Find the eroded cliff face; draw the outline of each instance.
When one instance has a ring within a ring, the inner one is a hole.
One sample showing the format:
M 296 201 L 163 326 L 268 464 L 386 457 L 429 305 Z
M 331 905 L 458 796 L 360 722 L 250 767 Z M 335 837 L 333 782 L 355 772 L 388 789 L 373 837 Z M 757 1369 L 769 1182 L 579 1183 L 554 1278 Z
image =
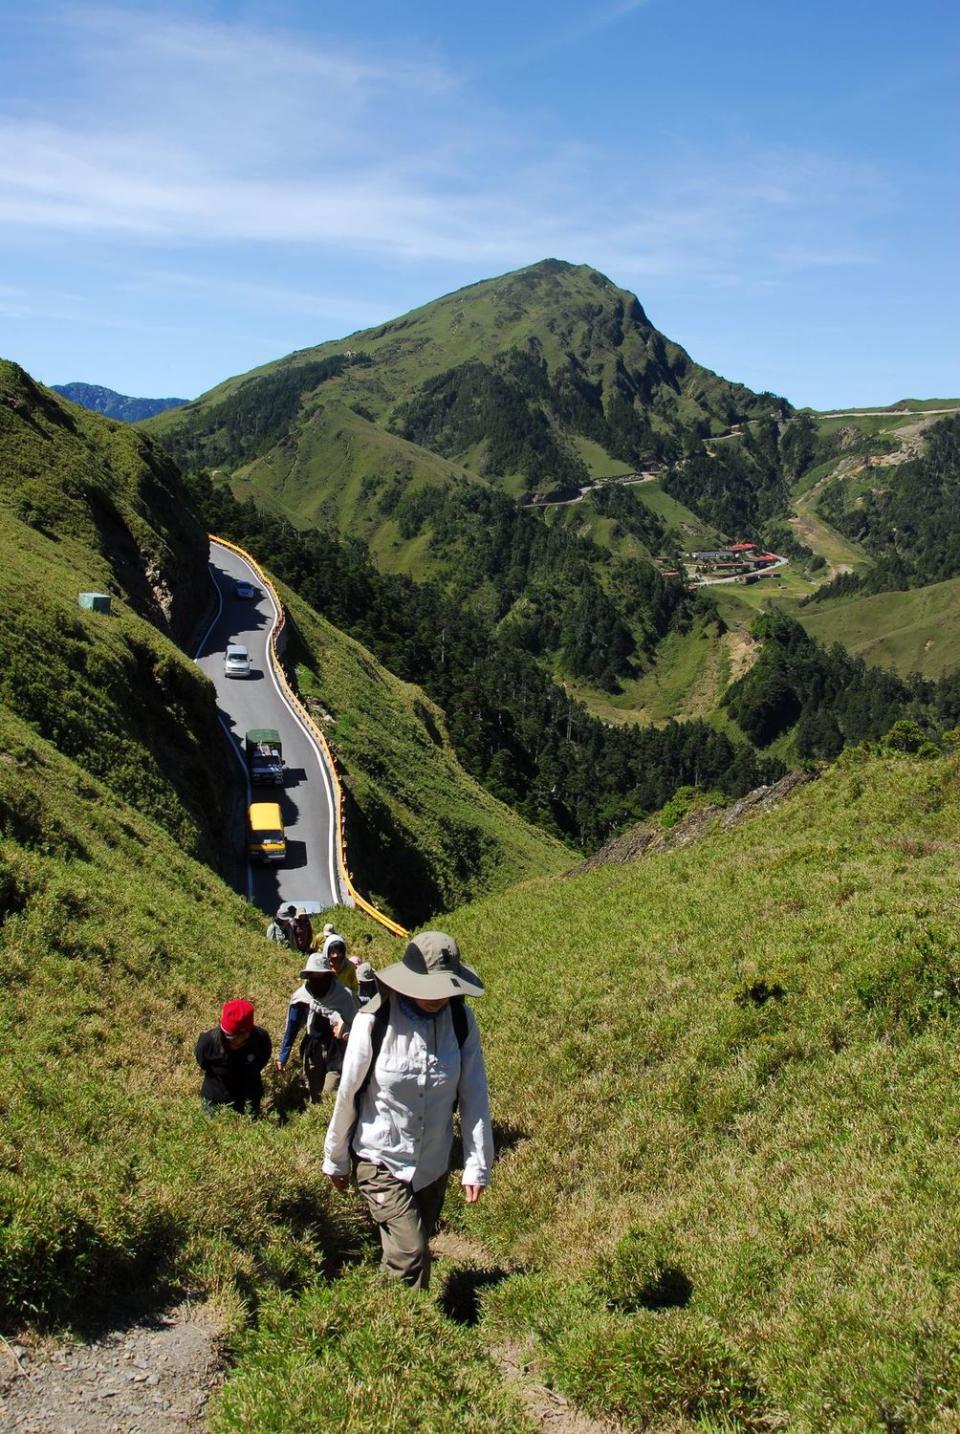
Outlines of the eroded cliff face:
M 167 635 L 183 643 L 198 623 L 208 600 L 206 537 L 190 509 L 179 471 L 172 459 L 148 436 L 71 404 L 38 384 L 16 364 L 0 361 L 0 495 L 10 503 L 15 517 L 50 537 L 81 539 L 103 556 L 111 576 L 104 585 Z
M 632 827 L 614 837 L 590 857 L 570 868 L 564 875 L 570 877 L 578 876 L 606 865 L 632 862 L 658 852 L 682 849 L 717 831 L 725 831 L 757 816 L 766 814 L 792 795 L 795 790 L 816 779 L 818 773 L 809 771 L 794 771 L 787 774 L 774 784 L 757 788 L 728 806 L 710 804 L 694 807 L 669 828 L 640 825 Z

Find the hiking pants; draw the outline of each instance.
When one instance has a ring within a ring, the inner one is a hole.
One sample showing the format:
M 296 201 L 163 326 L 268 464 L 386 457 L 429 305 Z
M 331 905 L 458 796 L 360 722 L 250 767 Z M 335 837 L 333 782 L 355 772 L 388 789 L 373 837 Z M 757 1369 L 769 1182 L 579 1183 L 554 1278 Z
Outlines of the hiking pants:
M 328 1044 L 322 1037 L 306 1036 L 301 1048 L 303 1072 L 311 1103 L 318 1103 L 325 1093 L 335 1092 L 340 1085 L 341 1069 L 329 1069 L 330 1050 Z
M 382 1269 L 389 1275 L 416 1289 L 425 1290 L 429 1288 L 431 1265 L 429 1241 L 439 1219 L 449 1176 L 445 1174 L 436 1181 L 417 1191 L 382 1166 L 361 1160 L 356 1165 L 357 1186 L 367 1203 L 380 1232 L 382 1248 Z

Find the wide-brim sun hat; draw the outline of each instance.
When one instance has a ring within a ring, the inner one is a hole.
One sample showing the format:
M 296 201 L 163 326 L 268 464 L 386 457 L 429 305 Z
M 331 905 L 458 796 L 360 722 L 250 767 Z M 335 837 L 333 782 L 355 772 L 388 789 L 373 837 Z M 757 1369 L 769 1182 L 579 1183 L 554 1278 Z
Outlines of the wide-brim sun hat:
M 322 974 L 336 974 L 327 954 L 323 952 L 315 952 L 309 956 L 305 967 L 300 973 L 301 979 L 311 976 Z
M 431 1000 L 461 996 L 481 996 L 485 994 L 483 983 L 475 972 L 462 961 L 456 941 L 446 933 L 430 931 L 418 934 L 409 941 L 401 961 L 376 972 L 377 979 L 386 987 L 408 997 Z M 372 1003 L 363 1009 L 373 1010 Z

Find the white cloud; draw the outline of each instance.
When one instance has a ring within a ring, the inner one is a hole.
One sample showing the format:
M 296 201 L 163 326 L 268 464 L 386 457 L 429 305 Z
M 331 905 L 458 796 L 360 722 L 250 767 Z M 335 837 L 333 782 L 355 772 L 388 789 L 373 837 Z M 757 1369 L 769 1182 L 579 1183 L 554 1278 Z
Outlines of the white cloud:
M 166 245 L 311 245 L 414 261 L 446 261 L 504 268 L 552 254 L 603 264 L 624 275 L 685 274 L 722 283 L 744 263 L 768 270 L 860 261 L 844 215 L 878 198 L 873 175 L 814 155 L 758 150 L 733 159 L 701 153 L 644 160 L 628 181 L 612 173 L 607 156 L 580 144 L 557 145 L 519 136 L 502 115 L 485 113 L 442 66 L 409 58 L 356 54 L 239 24 L 210 23 L 145 11 L 100 9 L 69 12 L 53 43 L 65 47 L 59 61 L 76 82 L 59 93 L 57 113 L 0 112 L 0 223 L 7 229 Z M 602 9 L 589 21 L 593 27 L 622 20 L 646 0 L 627 0 Z M 834 232 L 828 245 L 822 237 L 827 215 Z

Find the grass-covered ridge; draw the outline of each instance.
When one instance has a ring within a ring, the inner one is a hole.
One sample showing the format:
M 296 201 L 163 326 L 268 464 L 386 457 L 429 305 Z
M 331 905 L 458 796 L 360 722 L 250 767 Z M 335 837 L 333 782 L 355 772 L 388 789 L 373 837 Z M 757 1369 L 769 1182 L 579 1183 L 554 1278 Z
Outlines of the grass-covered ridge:
M 508 894 L 453 914 L 449 924 L 488 982 L 489 999 L 479 1005 L 499 1118 L 513 1126 L 515 1143 L 498 1164 L 496 1191 L 470 1222 L 496 1253 L 528 1268 L 487 1297 L 488 1336 L 524 1339 L 558 1384 L 596 1411 L 635 1420 L 715 1417 L 743 1427 L 782 1414 L 796 1428 L 944 1427 L 956 1405 L 960 1361 L 956 1297 L 960 1249 L 953 1213 L 960 1189 L 956 1032 L 960 1009 L 959 927 L 955 891 L 960 768 L 957 757 L 926 762 L 850 755 L 771 817 L 684 851 Z
M 188 850 L 216 863 L 222 838 L 221 797 L 229 775 L 211 687 L 179 648 L 203 613 L 209 597 L 206 536 L 189 508 L 177 469 L 146 436 L 54 397 L 11 363 L 0 366 L 0 606 L 0 700 L 125 801 L 157 820 Z M 76 599 L 85 588 L 112 595 L 111 615 L 80 611 Z
M 914 672 L 936 679 L 960 667 L 960 577 L 918 588 L 839 598 L 799 608 L 795 614 L 808 632 L 824 644 L 840 640 L 852 654 L 893 669 L 904 676 Z
M 297 353 L 228 380 L 190 404 L 152 419 L 147 427 L 189 471 L 209 470 L 266 511 L 281 513 L 299 526 L 331 526 L 367 541 L 385 571 L 456 574 L 457 559 L 436 542 L 444 514 L 473 483 L 489 484 L 510 497 L 632 469 L 679 452 L 678 434 L 694 425 L 709 434 L 745 417 L 787 411 L 783 401 L 727 381 L 700 366 L 653 327 L 636 298 L 591 268 L 550 260 L 461 289 L 385 324 Z

